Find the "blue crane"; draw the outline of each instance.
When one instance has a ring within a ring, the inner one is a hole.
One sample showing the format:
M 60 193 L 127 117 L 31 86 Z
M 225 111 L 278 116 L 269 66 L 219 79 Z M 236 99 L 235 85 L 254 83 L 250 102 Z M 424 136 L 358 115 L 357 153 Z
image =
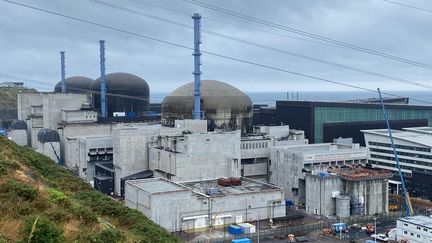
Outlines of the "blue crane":
M 386 111 L 381 93 L 380 89 L 378 87 L 378 92 L 382 109 L 385 121 L 386 121 L 387 128 L 390 139 L 393 152 L 398 170 L 400 179 L 402 186 L 405 200 L 406 208 L 406 214 L 407 216 L 411 216 L 413 214 L 413 210 L 409 194 L 406 189 L 402 172 L 400 166 L 399 160 L 395 146 L 391 130 Z

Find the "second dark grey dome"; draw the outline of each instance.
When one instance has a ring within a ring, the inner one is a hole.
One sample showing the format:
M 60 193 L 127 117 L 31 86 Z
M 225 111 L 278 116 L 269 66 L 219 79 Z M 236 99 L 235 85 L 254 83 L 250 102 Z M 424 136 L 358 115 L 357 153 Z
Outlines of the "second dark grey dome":
M 119 73 L 110 73 L 105 76 L 107 105 L 108 116 L 112 116 L 114 112 L 119 112 L 132 113 L 137 116 L 141 116 L 147 113 L 149 105 L 149 86 L 145 80 L 133 74 L 117 72 Z M 99 77 L 92 83 L 91 88 L 93 95 L 93 104 L 96 109 L 101 109 L 100 90 L 101 81 Z
M 42 143 L 53 142 L 59 142 L 60 140 L 59 134 L 56 131 L 49 129 L 44 128 L 39 131 L 37 135 L 38 141 Z
M 94 80 L 90 78 L 82 76 L 73 76 L 65 79 L 66 89 L 67 93 L 89 93 L 90 91 L 90 87 Z M 59 93 L 61 92 L 61 81 L 55 85 L 54 92 Z
M 27 130 L 27 125 L 25 121 L 21 120 L 14 120 L 11 122 L 10 129 L 13 130 Z
M 244 92 L 231 85 L 220 81 L 212 80 L 201 80 L 201 109 L 203 114 L 203 118 L 209 120 L 209 129 L 216 128 L 241 129 L 245 131 L 249 130 L 252 125 L 252 118 L 253 114 L 252 107 L 252 101 Z M 162 124 L 169 126 L 173 125 L 175 119 L 191 119 L 194 107 L 194 83 L 192 82 L 178 88 L 163 100 L 161 107 L 162 113 Z

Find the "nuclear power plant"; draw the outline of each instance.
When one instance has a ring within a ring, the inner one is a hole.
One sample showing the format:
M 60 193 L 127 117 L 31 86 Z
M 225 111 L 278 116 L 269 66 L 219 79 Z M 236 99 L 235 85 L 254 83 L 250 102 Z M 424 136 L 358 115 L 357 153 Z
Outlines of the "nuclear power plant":
M 201 62 L 199 21 L 201 16 L 196 13 L 193 17 L 195 26 L 194 53 L 194 82 L 187 83 L 173 91 L 162 100 L 160 115 L 150 111 L 151 81 L 133 74 L 120 72 L 105 74 L 105 42 L 100 40 L 100 76 L 94 79 L 81 76 L 65 77 L 65 53 L 61 51 L 61 81 L 56 84 L 52 92 L 19 93 L 17 97 L 18 119 L 11 124 L 10 138 L 18 144 L 31 147 L 50 158 L 108 196 L 122 198 L 126 206 L 139 210 L 149 218 L 169 231 L 180 231 L 260 220 L 287 219 L 287 207 L 293 205 L 304 209 L 305 213 L 329 216 L 340 214 L 344 216 L 370 214 L 388 212 L 388 173 L 382 169 L 367 168 L 368 150 L 349 139 L 337 139 L 330 143 L 310 144 L 303 130 L 292 129 L 289 124 L 253 126 L 253 102 L 247 94 L 232 85 L 232 81 L 201 80 Z M 318 200 L 315 189 L 324 188 Z M 379 203 L 369 199 L 380 194 Z M 358 190 L 372 186 L 381 190 Z

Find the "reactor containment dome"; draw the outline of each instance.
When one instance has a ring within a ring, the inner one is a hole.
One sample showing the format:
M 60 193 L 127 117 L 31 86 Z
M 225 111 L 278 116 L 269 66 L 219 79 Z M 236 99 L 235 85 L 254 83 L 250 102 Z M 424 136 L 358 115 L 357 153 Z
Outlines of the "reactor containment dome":
M 220 81 L 212 80 L 202 80 L 200 85 L 201 89 L 201 103 L 202 119 L 208 120 L 208 127 L 210 131 L 216 129 L 231 130 L 240 129 L 244 132 L 251 131 L 253 119 L 252 101 L 244 92 L 231 85 Z M 174 126 L 174 121 L 178 119 L 192 119 L 194 107 L 194 83 L 192 82 L 179 87 L 163 100 L 161 106 L 161 124 L 167 126 Z
M 135 75 L 127 73 L 110 73 L 105 76 L 106 89 L 107 111 L 108 116 L 112 116 L 116 113 L 123 113 L 127 116 L 143 116 L 147 114 L 149 106 L 149 86 L 145 80 Z M 93 95 L 93 105 L 95 109 L 100 110 L 101 108 L 101 98 L 100 94 L 101 88 L 101 81 L 99 77 L 92 83 L 91 88 Z
M 90 87 L 94 80 L 90 78 L 82 76 L 73 76 L 65 79 L 66 91 L 68 93 L 90 93 Z M 61 93 L 61 81 L 55 85 L 54 92 L 57 93 Z

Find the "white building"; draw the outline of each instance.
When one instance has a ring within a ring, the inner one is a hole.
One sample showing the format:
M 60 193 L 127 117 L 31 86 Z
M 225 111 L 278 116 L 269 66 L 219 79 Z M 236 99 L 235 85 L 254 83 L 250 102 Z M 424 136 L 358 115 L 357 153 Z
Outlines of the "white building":
M 300 205 L 305 203 L 305 177 L 306 173 L 310 173 L 315 174 L 320 171 L 324 171 L 331 166 L 340 166 L 356 164 L 366 164 L 367 160 L 367 149 L 356 144 L 351 144 L 325 143 L 323 144 L 289 145 L 290 146 L 276 146 L 271 148 L 270 175 L 270 183 L 280 186 L 285 188 L 285 196 L 296 204 Z
M 398 130 L 392 130 L 392 133 L 400 164 L 401 169 L 404 175 L 411 176 L 413 171 L 425 172 L 432 173 L 432 155 L 431 151 L 432 145 L 432 137 L 431 128 L 407 128 L 402 131 Z M 375 166 L 381 168 L 388 169 L 396 173 L 398 172 L 388 132 L 386 129 L 377 129 L 375 130 L 361 130 L 364 134 L 366 145 L 369 151 L 369 162 Z
M 126 182 L 125 195 L 125 202 L 126 206 L 139 210 L 150 219 L 164 228 L 171 232 L 189 230 L 215 226 L 222 226 L 228 224 L 237 223 L 254 220 L 258 218 L 262 220 L 285 216 L 285 212 L 283 188 L 241 177 L 241 185 L 224 187 L 219 185 L 215 180 L 208 180 L 179 183 L 160 178 L 128 181 Z
M 425 243 L 432 242 L 432 217 L 424 216 L 420 215 L 418 216 L 405 217 L 397 219 L 397 241 L 400 242 L 404 240 L 408 240 L 405 242 L 414 243 Z

